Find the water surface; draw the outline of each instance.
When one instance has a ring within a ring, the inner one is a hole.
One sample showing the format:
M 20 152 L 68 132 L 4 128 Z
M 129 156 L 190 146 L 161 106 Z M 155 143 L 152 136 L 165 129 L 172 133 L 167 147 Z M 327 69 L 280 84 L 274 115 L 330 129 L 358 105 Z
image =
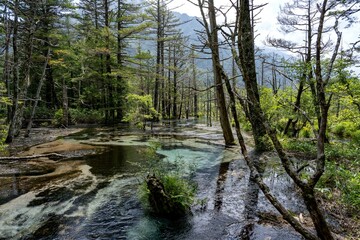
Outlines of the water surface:
M 40 182 L 34 181 L 33 188 L 29 187 L 29 191 L 20 192 L 10 201 L 4 200 L 0 208 L 0 239 L 153 239 L 237 239 L 242 229 L 248 222 L 244 212 L 249 196 L 249 173 L 246 165 L 237 150 L 229 149 L 207 142 L 207 138 L 181 138 L 169 136 L 156 137 L 136 135 L 127 135 L 117 134 L 111 131 L 89 131 L 66 139 L 85 142 L 97 145 L 109 146 L 98 154 L 66 161 L 61 164 L 76 168 L 75 173 Z M 174 163 L 180 159 L 193 167 L 194 174 L 191 179 L 198 185 L 198 204 L 193 207 L 193 215 L 176 221 L 172 221 L 152 216 L 145 212 L 138 199 L 137 190 L 147 173 L 146 164 L 147 159 L 146 152 L 153 142 L 158 142 L 162 147 L 156 152 L 165 162 Z M 287 227 L 281 226 L 262 225 L 255 223 L 250 239 L 300 239 L 299 235 Z M 283 174 L 269 170 L 267 180 L 271 187 L 280 191 L 279 195 L 282 200 L 295 195 L 279 190 L 289 187 L 290 182 Z M 261 195 L 255 205 L 263 211 L 276 212 Z M 301 205 L 287 203 L 295 211 L 301 211 Z M 16 178 L 16 184 L 21 186 L 22 178 Z

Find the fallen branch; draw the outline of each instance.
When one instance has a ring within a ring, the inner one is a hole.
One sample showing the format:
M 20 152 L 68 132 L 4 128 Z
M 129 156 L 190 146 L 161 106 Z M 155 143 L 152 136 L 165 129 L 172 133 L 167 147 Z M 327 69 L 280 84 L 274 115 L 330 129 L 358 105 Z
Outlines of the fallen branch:
M 0 157 L 0 161 L 17 160 L 29 160 L 46 157 L 53 160 L 57 160 L 59 159 L 66 158 L 66 156 L 61 154 L 55 153 L 49 153 L 47 154 L 34 155 L 28 156 L 21 156 L 15 157 L 17 156 L 4 157 Z

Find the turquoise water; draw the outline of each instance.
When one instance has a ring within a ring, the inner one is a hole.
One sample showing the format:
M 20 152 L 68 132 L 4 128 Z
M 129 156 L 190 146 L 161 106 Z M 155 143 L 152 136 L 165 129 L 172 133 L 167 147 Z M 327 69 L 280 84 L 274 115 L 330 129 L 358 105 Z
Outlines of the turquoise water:
M 137 135 L 117 135 L 110 131 L 98 132 L 96 131 L 68 138 L 84 142 L 108 147 L 98 154 L 81 158 L 67 160 L 64 164 L 69 164 L 73 161 L 79 162 L 80 174 L 62 177 L 40 183 L 30 191 L 20 195 L 12 200 L 0 205 L 0 239 L 152 239 L 236 239 L 243 226 L 248 223 L 243 214 L 248 197 L 248 170 L 238 151 L 233 149 L 225 149 L 221 146 L 196 138 L 178 138 L 170 136 L 156 137 Z M 147 160 L 146 150 L 155 142 L 162 146 L 156 151 L 159 157 L 171 164 L 180 160 L 192 166 L 193 180 L 198 186 L 197 197 L 199 204 L 193 207 L 191 216 L 180 220 L 172 221 L 152 216 L 146 213 L 139 202 L 136 190 L 146 175 L 147 170 L 144 164 Z M 274 239 L 300 239 L 298 235 L 286 228 L 275 228 L 271 226 L 255 225 L 254 232 L 251 239 L 263 239 L 267 237 Z M 264 209 L 271 209 L 261 196 L 259 206 Z

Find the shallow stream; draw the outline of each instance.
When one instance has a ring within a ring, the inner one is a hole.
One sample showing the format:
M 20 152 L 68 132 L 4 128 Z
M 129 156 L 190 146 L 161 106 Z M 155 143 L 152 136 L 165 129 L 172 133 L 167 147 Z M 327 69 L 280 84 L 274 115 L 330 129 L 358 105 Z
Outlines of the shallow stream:
M 245 207 L 257 212 L 276 213 L 261 193 L 257 198 L 257 189 L 249 181 L 249 171 L 237 148 L 227 150 L 215 140 L 222 139 L 218 132 L 207 129 L 193 130 L 189 127 L 187 134 L 171 134 L 167 131 L 157 135 L 127 134 L 114 130 L 89 130 L 63 139 L 69 143 L 84 143 L 103 147 L 94 154 L 65 160 L 56 164 L 72 169 L 72 173 L 60 175 L 52 178 L 42 178 L 38 176 L 22 176 L 21 172 L 12 178 L 0 177 L 0 182 L 3 186 L 0 210 L 0 239 L 150 239 L 238 239 L 243 227 L 253 221 L 254 225 L 248 239 L 302 239 L 299 235 L 286 225 L 261 221 L 255 216 L 253 220 L 245 215 Z M 146 175 L 143 163 L 147 161 L 146 150 L 155 141 L 162 146 L 156 151 L 165 161 L 172 162 L 180 159 L 193 167 L 194 174 L 193 179 L 198 186 L 197 198 L 199 203 L 192 208 L 193 215 L 176 221 L 172 221 L 151 216 L 144 211 L 138 199 L 137 188 Z M 278 164 L 276 159 L 270 158 L 271 166 L 266 169 L 266 181 L 284 203 L 288 207 L 296 214 L 304 212 L 304 208 L 289 180 L 280 170 L 276 170 Z M 25 178 L 27 182 L 26 189 L 22 183 Z

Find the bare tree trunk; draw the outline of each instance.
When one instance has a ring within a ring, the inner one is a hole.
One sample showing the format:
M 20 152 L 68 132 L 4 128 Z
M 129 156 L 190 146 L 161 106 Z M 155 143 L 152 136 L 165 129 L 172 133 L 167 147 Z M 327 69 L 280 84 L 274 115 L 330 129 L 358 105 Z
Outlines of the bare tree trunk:
M 17 13 L 19 6 L 19 1 L 15 0 L 14 7 L 15 8 L 14 15 L 15 13 L 13 24 L 13 29 L 12 40 L 13 50 L 12 48 L 13 54 L 13 99 L 12 103 L 13 103 L 12 107 L 11 116 L 12 114 L 10 123 L 7 137 L 5 141 L 6 143 L 10 143 L 12 142 L 15 135 L 16 127 L 16 122 L 18 121 L 19 115 L 18 117 L 19 111 L 19 91 L 20 93 L 19 84 L 19 65 L 18 48 L 17 44 L 18 38 L 18 13 Z
M 65 78 L 63 78 L 62 88 L 63 92 L 63 102 L 62 106 L 63 112 L 63 117 L 62 122 L 65 127 L 69 126 L 69 114 L 68 97 L 67 91 L 68 89 L 66 83 Z
M 235 145 L 235 140 L 232 131 L 226 107 L 226 103 L 221 72 L 219 68 L 221 66 L 220 59 L 219 51 L 218 32 L 218 27 L 216 21 L 216 16 L 214 2 L 213 0 L 208 0 L 208 12 L 210 27 L 207 23 L 204 11 L 204 7 L 202 1 L 198 0 L 198 2 L 202 16 L 210 47 L 212 54 L 212 58 L 213 68 L 216 90 L 216 96 L 221 125 L 226 146 L 227 145 Z
M 184 84 L 182 81 L 181 88 L 181 97 L 179 109 L 178 119 L 180 120 L 182 116 L 183 104 L 185 96 Z
M 161 1 L 157 0 L 157 18 L 156 16 L 157 24 L 157 40 L 156 45 L 157 43 L 156 58 L 156 74 L 155 78 L 154 97 L 154 101 L 153 103 L 155 110 L 159 112 L 160 108 L 159 101 L 159 92 L 161 76 L 161 67 L 162 69 L 161 62 L 161 47 L 163 39 L 161 38 L 163 38 L 162 34 L 163 30 L 162 30 L 164 26 L 163 26 L 161 10 Z
M 199 117 L 198 112 L 198 94 L 196 88 L 197 90 L 197 81 L 195 59 L 195 54 L 194 47 L 192 47 L 192 73 L 193 83 L 194 93 L 193 97 L 194 105 L 194 117 L 197 118 Z
M 11 42 L 11 33 L 10 20 L 8 17 L 8 10 L 7 3 L 6 3 L 4 8 L 4 12 L 3 23 L 5 30 L 5 35 L 4 64 L 3 77 L 7 94 L 9 100 L 11 99 L 10 80 L 10 73 L 11 71 L 10 66 L 11 68 L 10 61 L 9 50 Z M 11 112 L 11 106 L 7 104 L 7 111 L 6 122 L 8 123 L 10 122 L 12 113 Z
M 119 68 L 121 69 L 123 65 L 122 56 L 122 51 L 123 51 L 121 31 L 123 28 L 121 20 L 121 13 L 122 9 L 121 8 L 122 4 L 122 0 L 118 0 L 117 19 L 117 56 L 117 63 Z M 120 83 L 120 87 L 119 87 L 118 91 L 120 94 L 119 98 L 120 98 L 117 103 L 116 117 L 119 122 L 122 120 L 123 116 L 123 104 L 124 98 L 125 86 L 123 86 L 123 82 L 122 76 L 118 74 L 117 79 L 118 83 Z
M 175 57 L 176 55 L 175 47 L 174 45 L 173 56 L 174 69 L 173 74 L 173 104 L 172 115 L 173 119 L 177 119 L 177 62 Z
M 29 137 L 30 132 L 32 127 L 33 119 L 35 115 L 36 110 L 40 96 L 41 90 L 45 79 L 46 69 L 47 65 L 48 67 L 48 63 L 50 56 L 50 48 L 49 46 L 48 51 L 45 60 L 45 61 L 42 74 L 40 79 L 36 94 L 33 106 L 28 124 L 26 129 L 25 136 L 25 137 Z

